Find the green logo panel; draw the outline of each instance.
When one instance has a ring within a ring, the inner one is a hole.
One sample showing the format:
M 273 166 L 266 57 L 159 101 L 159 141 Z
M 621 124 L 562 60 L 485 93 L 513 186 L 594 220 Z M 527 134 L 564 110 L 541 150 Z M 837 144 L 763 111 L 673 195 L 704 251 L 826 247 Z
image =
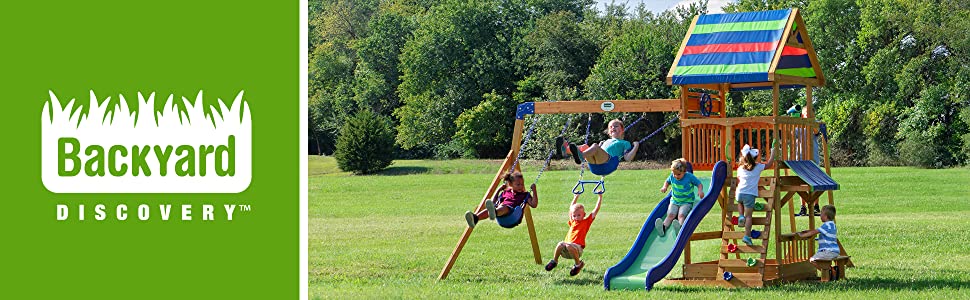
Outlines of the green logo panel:
M 0 200 L 0 265 L 5 279 L 0 292 L 2 299 L 103 298 L 145 299 L 236 298 L 282 299 L 298 297 L 299 288 L 299 102 L 299 3 L 277 1 L 119 1 L 27 1 L 6 5 L 0 12 L 0 59 L 3 143 L 1 149 L 4 195 Z M 94 116 L 85 128 L 99 128 L 98 120 L 156 120 L 158 127 L 182 128 L 174 135 L 133 125 L 117 126 L 132 138 L 122 138 L 114 132 L 72 132 L 70 126 L 59 126 L 46 156 L 42 139 L 42 115 L 54 94 L 63 107 L 71 101 L 77 116 Z M 195 120 L 194 127 L 242 117 L 251 118 L 250 129 L 206 135 L 177 124 L 181 120 Z M 237 98 L 244 99 L 245 109 L 230 109 Z M 53 181 L 61 190 L 44 188 Z M 53 167 L 42 176 L 42 164 Z M 154 101 L 139 103 L 154 93 Z M 228 112 L 245 112 L 243 116 L 231 116 Z M 98 100 L 91 110 L 92 95 Z

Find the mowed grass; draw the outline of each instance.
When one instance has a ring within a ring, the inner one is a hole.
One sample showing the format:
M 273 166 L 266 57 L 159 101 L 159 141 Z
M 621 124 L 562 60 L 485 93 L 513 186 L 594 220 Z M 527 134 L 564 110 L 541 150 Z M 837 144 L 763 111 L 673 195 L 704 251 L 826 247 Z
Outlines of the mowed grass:
M 497 161 L 456 160 L 452 161 L 396 161 L 389 170 L 379 175 L 354 176 L 339 172 L 332 158 L 310 157 L 309 291 L 312 298 L 624 298 L 654 296 L 663 299 L 713 298 L 750 299 L 825 297 L 844 299 L 910 298 L 929 299 L 970 298 L 970 168 L 931 170 L 900 167 L 884 168 L 837 168 L 832 171 L 842 190 L 835 192 L 839 237 L 857 266 L 847 271 L 848 280 L 825 284 L 797 283 L 759 289 L 733 290 L 704 287 L 659 286 L 652 291 L 603 291 L 603 272 L 618 262 L 628 251 L 646 217 L 663 195 L 658 190 L 669 170 L 621 170 L 609 176 L 603 207 L 587 238 L 586 269 L 577 277 L 568 276 L 568 260 L 561 260 L 560 267 L 550 273 L 535 265 L 525 225 L 506 230 L 487 220 L 478 224 L 446 281 L 436 279 L 466 226 L 462 214 L 476 206 L 499 165 Z M 539 183 L 539 208 L 532 210 L 544 263 L 550 259 L 555 245 L 566 234 L 566 211 L 579 171 L 545 171 Z M 693 261 L 717 259 L 719 240 L 692 243 Z M 715 206 L 697 231 L 718 230 L 720 207 Z M 538 162 L 525 162 L 526 184 L 535 180 Z M 596 202 L 591 193 L 580 200 L 590 206 Z M 682 276 L 679 264 L 667 278 Z M 807 217 L 799 217 L 799 229 L 807 228 Z M 710 177 L 709 172 L 698 172 L 700 177 Z

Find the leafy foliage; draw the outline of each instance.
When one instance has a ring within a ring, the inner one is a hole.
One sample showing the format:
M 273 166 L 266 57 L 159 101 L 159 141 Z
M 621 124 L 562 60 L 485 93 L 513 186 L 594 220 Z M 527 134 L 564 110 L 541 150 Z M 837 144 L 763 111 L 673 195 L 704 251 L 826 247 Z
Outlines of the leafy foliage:
M 334 152 L 340 129 L 349 117 L 366 110 L 385 117 L 397 130 L 393 155 L 399 158 L 503 157 L 511 141 L 514 108 L 518 103 L 591 99 L 675 98 L 678 92 L 664 80 L 693 16 L 707 11 L 708 1 L 695 2 L 658 13 L 613 2 L 598 12 L 592 0 L 340 0 L 310 2 L 310 71 L 309 135 L 312 151 L 327 154 Z M 837 165 L 914 165 L 936 168 L 965 164 L 970 160 L 970 12 L 970 5 L 965 1 L 843 0 L 734 0 L 722 8 L 726 13 L 799 7 L 825 75 L 826 85 L 812 93 L 817 118 L 829 124 L 831 157 Z M 546 140 L 558 135 L 567 120 L 573 121 L 565 133 L 571 141 L 584 141 L 587 115 L 552 115 L 539 118 L 533 139 Z M 730 117 L 769 115 L 772 109 L 770 90 L 728 94 L 727 112 Z M 673 128 L 642 146 L 639 158 L 664 159 L 679 155 L 679 131 Z M 643 121 L 626 133 L 629 140 L 638 140 L 667 120 L 662 114 L 646 114 Z M 601 131 L 606 120 L 618 118 L 630 123 L 641 115 L 597 114 L 591 118 L 592 142 L 605 138 Z M 782 90 L 781 109 L 806 101 L 802 90 Z M 542 159 L 548 151 L 544 142 L 526 146 L 523 156 Z
M 337 141 L 337 149 L 334 155 L 340 169 L 357 174 L 367 174 L 379 172 L 391 164 L 393 157 L 392 150 L 394 146 L 394 135 L 389 117 L 377 115 L 368 110 L 362 110 L 346 120 L 340 131 L 340 135 Z

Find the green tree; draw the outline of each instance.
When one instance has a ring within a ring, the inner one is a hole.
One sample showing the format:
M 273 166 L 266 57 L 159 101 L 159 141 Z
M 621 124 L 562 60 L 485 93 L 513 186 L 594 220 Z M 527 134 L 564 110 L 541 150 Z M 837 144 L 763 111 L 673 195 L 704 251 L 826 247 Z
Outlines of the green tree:
M 665 79 L 680 43 L 680 39 L 672 39 L 668 36 L 683 36 L 686 32 L 686 22 L 674 22 L 675 15 L 668 14 L 657 19 L 631 21 L 624 25 L 624 33 L 618 37 L 603 51 L 592 70 L 590 76 L 583 82 L 588 99 L 657 99 L 674 98 L 673 88 L 665 83 Z M 665 132 L 666 137 L 658 136 L 644 142 L 640 149 L 650 157 L 657 158 L 669 158 L 680 148 L 678 140 L 669 139 L 680 135 L 678 131 L 672 129 Z M 666 121 L 667 117 L 660 114 L 648 114 L 640 124 L 626 133 L 626 140 L 634 141 L 656 129 Z M 624 117 L 613 114 L 604 116 L 604 120 Z M 637 116 L 629 116 L 624 122 L 628 125 L 635 120 Z M 672 24 L 683 24 L 675 26 L 656 26 L 663 23 Z M 598 135 L 594 140 L 599 140 L 605 137 Z
M 337 149 L 334 155 L 340 169 L 357 174 L 369 174 L 379 172 L 391 164 L 393 158 L 394 134 L 390 119 L 388 117 L 375 114 L 367 110 L 362 110 L 346 120 L 340 131 L 340 135 L 337 141 Z

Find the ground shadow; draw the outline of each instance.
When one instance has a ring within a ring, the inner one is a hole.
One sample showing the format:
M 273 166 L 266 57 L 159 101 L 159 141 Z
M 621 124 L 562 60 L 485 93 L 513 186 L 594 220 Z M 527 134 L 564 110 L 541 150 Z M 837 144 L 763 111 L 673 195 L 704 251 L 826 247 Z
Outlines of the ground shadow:
M 583 269 L 581 273 L 576 276 L 571 276 L 567 278 L 560 279 L 556 282 L 559 284 L 576 285 L 597 285 L 602 286 L 603 282 L 603 274 L 599 272 L 594 271 L 587 269 Z
M 423 174 L 428 173 L 430 169 L 426 167 L 416 166 L 392 166 L 387 168 L 382 171 L 375 174 L 375 175 L 390 176 L 412 175 L 417 174 Z
M 596 285 L 603 285 L 603 281 L 602 278 L 598 278 L 585 276 L 579 276 L 575 277 L 564 278 L 557 281 L 557 284 L 570 285 L 579 285 L 583 286 Z
M 949 289 L 959 290 L 964 289 L 970 289 L 970 280 L 956 278 L 966 276 L 965 272 L 950 270 L 932 270 L 934 278 L 923 278 L 900 275 L 905 277 L 878 276 L 868 277 L 854 277 L 854 268 L 849 268 L 846 273 L 847 279 L 824 283 L 816 281 L 800 281 L 796 283 L 787 283 L 754 290 L 755 291 L 770 292 L 784 291 L 793 292 L 818 291 L 871 291 L 875 290 L 892 291 L 919 291 Z M 666 291 L 675 292 L 695 292 L 696 288 L 673 285 L 661 287 Z M 890 270 L 897 272 L 901 271 L 905 274 L 921 274 L 926 270 L 918 270 L 906 268 L 871 268 L 875 269 Z

